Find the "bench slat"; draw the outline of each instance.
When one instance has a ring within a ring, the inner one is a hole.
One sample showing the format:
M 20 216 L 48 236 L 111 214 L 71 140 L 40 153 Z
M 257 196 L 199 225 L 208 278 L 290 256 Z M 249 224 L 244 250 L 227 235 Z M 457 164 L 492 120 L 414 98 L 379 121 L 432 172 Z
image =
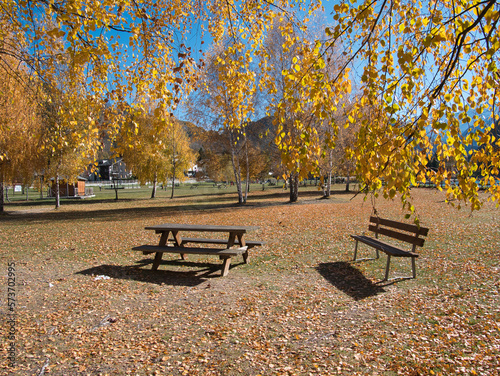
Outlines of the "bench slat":
M 378 224 L 384 226 L 390 227 L 409 232 L 415 233 L 416 235 L 427 236 L 429 230 L 428 228 L 420 227 L 416 225 L 385 219 L 373 216 L 371 216 L 370 221 L 376 225 Z
M 373 225 L 369 225 L 369 230 L 376 233 L 390 237 L 396 239 L 412 244 L 422 247 L 425 243 L 425 239 L 416 237 L 411 235 L 402 233 L 386 228 L 381 227 L 377 227 Z
M 182 237 L 182 244 L 190 243 L 213 244 L 227 244 L 227 240 L 223 239 L 218 239 L 198 238 L 194 238 Z M 245 245 L 249 248 L 251 248 L 255 246 L 261 246 L 266 243 L 261 241 L 249 240 L 245 240 Z M 239 245 L 239 240 L 235 238 L 235 245 Z M 169 239 L 169 241 L 174 242 L 174 239 Z
M 214 225 L 207 225 L 185 224 L 176 224 L 168 223 L 170 224 L 165 224 L 153 226 L 148 226 L 144 228 L 147 230 L 154 230 L 158 232 L 163 232 L 167 229 L 170 231 L 192 231 L 219 232 L 238 233 L 243 234 L 252 231 L 258 230 L 260 228 L 256 226 L 236 226 Z
M 202 254 L 224 256 L 235 256 L 243 254 L 247 251 L 248 247 L 243 247 L 231 249 L 209 248 L 178 247 L 172 246 L 145 245 L 140 245 L 142 246 L 137 246 L 131 249 L 136 251 L 151 252 L 171 253 L 188 254 Z
M 389 244 L 373 238 L 367 236 L 363 236 L 351 235 L 352 238 L 359 241 L 378 249 L 383 252 L 395 257 L 419 257 L 419 255 L 415 253 L 407 251 L 402 250 Z

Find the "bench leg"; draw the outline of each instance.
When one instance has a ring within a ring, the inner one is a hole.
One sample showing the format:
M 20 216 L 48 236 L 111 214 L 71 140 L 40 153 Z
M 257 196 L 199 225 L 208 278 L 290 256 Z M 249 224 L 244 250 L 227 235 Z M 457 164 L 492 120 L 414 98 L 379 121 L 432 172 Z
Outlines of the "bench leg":
M 392 278 L 391 280 L 404 279 L 415 279 L 416 277 L 416 259 L 415 257 L 411 257 L 412 269 L 412 276 L 405 276 Z M 389 281 L 389 275 L 390 263 L 391 255 L 387 254 L 387 261 L 384 281 Z
M 156 252 L 155 257 L 153 263 L 152 270 L 157 270 L 161 262 L 162 258 L 163 252 Z
M 246 252 L 242 254 L 243 258 L 245 264 L 248 264 L 249 262 L 249 258 L 248 260 L 249 255 L 248 250 Z
M 389 276 L 389 271 L 390 265 L 391 255 L 388 254 L 387 257 L 387 261 L 385 275 L 385 279 L 383 279 L 387 281 Z
M 227 257 L 225 258 L 224 259 L 222 269 L 222 276 L 227 276 L 227 274 L 228 274 L 231 262 L 231 257 Z
M 160 236 L 159 245 L 160 246 L 164 246 L 167 244 L 169 232 L 162 232 Z M 142 251 L 144 252 L 141 252 L 145 255 L 147 255 L 155 252 Z
M 367 258 L 357 259 L 358 245 L 358 240 L 355 240 L 355 247 L 353 261 L 362 261 L 378 259 L 379 257 L 379 250 L 376 248 L 375 247 L 376 257 L 374 258 Z
M 175 246 L 179 247 L 183 247 L 184 246 L 184 242 L 182 240 L 181 236 L 179 235 L 179 231 L 172 231 L 172 234 L 174 238 L 174 242 Z M 180 254 L 181 259 L 183 260 L 187 260 L 187 258 L 185 254 Z

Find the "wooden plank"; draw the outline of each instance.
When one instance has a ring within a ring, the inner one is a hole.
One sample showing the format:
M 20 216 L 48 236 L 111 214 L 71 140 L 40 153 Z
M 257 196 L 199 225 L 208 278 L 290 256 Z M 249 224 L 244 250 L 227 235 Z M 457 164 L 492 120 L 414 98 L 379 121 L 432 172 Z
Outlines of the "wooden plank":
M 427 236 L 429 230 L 428 228 L 420 227 L 416 225 L 395 221 L 381 218 L 373 216 L 370 217 L 370 222 L 374 223 L 376 228 L 377 224 L 384 226 L 395 228 L 401 230 L 414 233 L 421 236 Z
M 228 257 L 224 259 L 222 267 L 222 276 L 227 276 L 230 267 L 231 259 L 232 258 Z
M 202 238 L 200 238 L 182 237 L 182 244 L 192 243 L 209 244 L 222 244 L 226 245 L 228 240 L 224 239 Z M 256 246 L 261 246 L 265 244 L 265 242 L 261 241 L 249 240 L 245 240 L 245 245 L 249 247 L 250 248 Z M 239 245 L 239 240 L 235 240 L 235 245 Z M 170 239 L 171 242 L 175 241 L 172 239 Z
M 358 244 L 359 240 L 358 236 L 352 235 L 350 236 L 357 241 L 355 243 L 355 248 L 354 252 L 353 261 L 362 261 L 378 259 L 379 257 L 379 252 L 378 248 L 374 247 L 376 251 L 376 257 L 374 258 L 365 258 L 359 259 L 357 258 L 358 248 Z
M 214 225 L 185 224 L 171 223 L 159 224 L 161 225 L 149 226 L 145 227 L 146 230 L 154 230 L 159 232 L 168 230 L 173 231 L 180 231 L 221 232 L 236 232 L 241 234 L 252 231 L 256 231 L 260 228 L 256 226 L 236 226 Z
M 238 242 L 242 247 L 246 246 L 246 241 L 243 237 L 243 234 L 237 234 L 236 236 L 235 243 Z
M 163 253 L 161 252 L 157 252 L 155 255 L 155 257 L 153 263 L 152 270 L 157 270 L 161 262 L 162 257 Z
M 247 251 L 242 254 L 243 256 L 244 263 L 247 264 L 249 263 L 249 255 L 248 248 L 249 248 L 247 245 Z
M 161 234 L 159 242 L 160 247 L 161 246 L 165 246 L 167 243 L 168 239 L 169 231 L 168 231 L 161 233 Z M 148 251 L 143 251 L 144 256 L 145 255 L 153 253 L 154 252 Z
M 158 253 L 168 253 L 191 254 L 198 254 L 230 256 L 234 256 L 243 254 L 247 251 L 247 247 L 243 247 L 231 249 L 209 248 L 180 247 L 172 246 L 141 245 L 136 247 L 132 248 L 132 250 L 139 251 L 146 251 Z
M 366 236 L 359 236 L 351 235 L 351 237 L 370 246 L 374 247 L 387 254 L 390 254 L 395 257 L 418 257 L 418 254 L 407 251 L 405 251 L 391 245 L 381 241 L 377 239 Z
M 180 236 L 178 231 L 172 231 L 172 234 L 174 238 L 175 245 L 179 247 L 182 246 L 182 240 L 181 236 Z
M 234 232 L 230 232 L 228 237 L 227 246 L 229 248 L 231 248 L 235 243 L 236 237 L 236 233 Z
M 408 243 L 417 245 L 421 247 L 425 244 L 425 239 L 402 233 L 385 228 L 381 227 L 377 228 L 375 226 L 371 225 L 370 224 L 369 229 L 369 230 L 379 234 L 403 241 Z
M 164 231 L 166 232 L 162 232 L 160 237 L 159 244 L 161 246 L 165 246 L 167 243 L 168 239 L 169 231 Z

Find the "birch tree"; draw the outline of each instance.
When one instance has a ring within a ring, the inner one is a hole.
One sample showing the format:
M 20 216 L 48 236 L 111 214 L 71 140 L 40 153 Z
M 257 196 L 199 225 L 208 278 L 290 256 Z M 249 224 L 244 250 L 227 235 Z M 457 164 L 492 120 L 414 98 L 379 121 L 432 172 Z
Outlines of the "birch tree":
M 356 87 L 359 100 L 348 113 L 348 123 L 360 126 L 353 155 L 356 160 L 356 173 L 367 191 L 389 198 L 399 197 L 407 209 L 414 210 L 410 197 L 410 188 L 417 181 L 431 181 L 444 189 L 450 202 L 468 203 L 477 210 L 485 200 L 500 200 L 498 176 L 500 157 L 496 133 L 499 78 L 498 65 L 500 6 L 496 0 L 451 2 L 442 0 L 418 2 L 413 0 L 358 1 L 340 0 L 334 4 L 333 24 L 325 30 L 327 37 L 308 44 L 302 43 L 300 53 L 292 58 L 292 65 L 282 72 L 285 79 L 283 101 L 275 103 L 277 124 L 281 128 L 275 140 L 283 152 L 283 163 L 291 173 L 301 176 L 318 167 L 313 158 L 319 149 L 309 113 L 321 121 L 327 119 L 349 93 L 351 87 Z M 202 65 L 196 54 L 203 40 L 217 44 L 230 39 L 235 42 L 224 46 L 226 56 L 239 56 L 227 59 L 222 77 L 232 96 L 240 99 L 250 93 L 245 85 L 230 87 L 236 71 L 243 78 L 251 69 L 250 59 L 259 55 L 264 72 L 272 65 L 264 47 L 265 37 L 277 19 L 285 25 L 280 29 L 287 50 L 297 43 L 297 30 L 307 29 L 307 18 L 322 5 L 319 1 L 244 1 L 146 0 L 139 2 L 128 0 L 19 1 L 9 0 L 0 7 L 0 21 L 19 37 L 17 50 L 7 45 L 0 53 L 0 60 L 11 56 L 42 77 L 42 61 L 57 39 L 62 41 L 65 55 L 70 57 L 72 70 L 86 76 L 84 101 L 102 101 L 106 95 L 112 103 L 131 101 L 132 96 L 157 100 L 166 114 L 172 112 L 197 81 Z M 325 74 L 326 54 L 330 48 L 341 48 L 343 63 L 336 74 Z M 368 120 L 362 110 L 368 106 L 376 106 L 381 116 L 375 123 Z M 190 32 L 197 32 L 201 40 L 194 46 L 185 45 Z M 227 117 L 229 128 L 240 129 L 242 117 Z M 433 154 L 438 165 L 437 169 L 427 169 Z M 478 195 L 482 186 L 487 195 Z M 5 42 L 5 34 L 2 30 L 0 37 Z
M 20 183 L 27 186 L 32 182 L 34 173 L 41 170 L 43 163 L 41 156 L 41 119 L 38 112 L 37 89 L 37 83 L 32 81 L 26 73 L 15 66 L 0 66 L 0 212 L 4 212 L 4 190 L 9 184 Z M 26 80 L 29 84 L 23 83 L 18 80 Z M 12 59 L 9 63 L 13 63 Z
M 249 179 L 249 168 L 246 167 L 245 187 L 242 186 L 242 174 L 243 166 L 249 166 L 246 124 L 248 124 L 250 115 L 253 111 L 253 98 L 255 91 L 255 74 L 250 68 L 250 56 L 244 53 L 245 46 L 241 43 L 235 43 L 230 39 L 227 43 L 231 45 L 224 50 L 222 45 L 212 51 L 209 56 L 205 71 L 198 84 L 198 90 L 191 98 L 191 103 L 188 108 L 190 118 L 195 121 L 211 128 L 227 138 L 227 144 L 238 194 L 238 200 L 240 204 L 245 203 L 247 199 Z M 241 92 L 244 87 L 245 93 Z
M 173 199 L 175 187 L 175 180 L 177 179 L 181 181 L 185 179 L 185 173 L 189 168 L 193 166 L 196 160 L 197 156 L 191 148 L 190 145 L 190 141 L 182 125 L 179 121 L 173 120 L 169 130 L 166 151 L 167 158 L 169 159 L 169 165 L 167 169 L 167 174 L 171 180 L 171 194 L 170 198 Z

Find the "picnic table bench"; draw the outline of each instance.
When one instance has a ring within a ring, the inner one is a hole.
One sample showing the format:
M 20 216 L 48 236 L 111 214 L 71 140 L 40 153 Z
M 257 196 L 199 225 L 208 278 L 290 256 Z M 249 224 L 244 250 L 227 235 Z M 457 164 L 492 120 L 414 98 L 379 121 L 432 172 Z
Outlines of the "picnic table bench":
M 248 249 L 265 244 L 260 241 L 248 241 L 243 237 L 247 232 L 254 231 L 259 228 L 255 226 L 236 226 L 202 225 L 167 223 L 161 225 L 145 227 L 146 230 L 151 230 L 160 235 L 159 245 L 143 245 L 132 248 L 132 250 L 141 251 L 145 254 L 155 253 L 152 270 L 157 270 L 161 262 L 163 253 L 175 253 L 180 254 L 182 259 L 186 259 L 186 254 L 216 255 L 223 260 L 222 271 L 222 276 L 227 276 L 231 261 L 231 257 L 242 255 L 245 263 L 249 263 L 248 256 Z M 198 238 L 190 237 L 183 237 L 178 233 L 182 231 L 195 232 L 228 233 L 227 239 Z M 186 243 L 223 245 L 226 248 L 186 247 Z
M 368 260 L 366 259 L 357 259 L 358 243 L 359 241 L 375 249 L 376 253 L 376 257 L 371 259 L 379 259 L 379 250 L 387 254 L 387 261 L 384 280 L 388 281 L 391 257 L 407 257 L 411 258 L 412 264 L 412 277 L 401 277 L 397 279 L 403 279 L 416 278 L 416 269 L 415 260 L 419 255 L 415 252 L 417 246 L 423 247 L 425 240 L 422 236 L 427 236 L 429 229 L 415 225 L 381 218 L 371 215 L 368 229 L 375 233 L 375 238 L 369 236 L 359 235 L 350 235 L 356 241 L 355 246 L 353 261 Z M 407 251 L 396 246 L 382 241 L 378 239 L 379 235 L 383 235 L 390 238 L 395 239 L 401 242 L 411 244 L 413 250 Z

